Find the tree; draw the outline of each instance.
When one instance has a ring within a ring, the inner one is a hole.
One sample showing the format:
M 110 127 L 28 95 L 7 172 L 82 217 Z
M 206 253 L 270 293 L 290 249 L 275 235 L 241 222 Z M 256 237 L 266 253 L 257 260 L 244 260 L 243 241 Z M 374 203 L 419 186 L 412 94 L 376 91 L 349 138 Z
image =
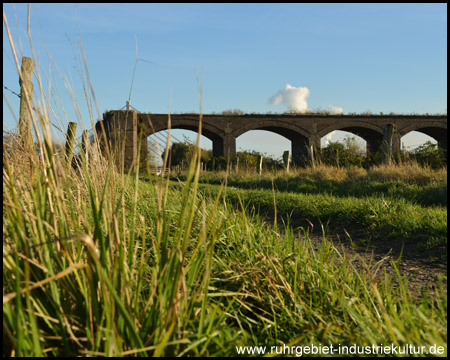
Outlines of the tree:
M 365 152 L 355 137 L 344 137 L 343 143 L 337 142 L 330 142 L 327 147 L 323 148 L 320 152 L 320 160 L 324 163 L 329 165 L 338 166 L 346 166 L 357 165 L 362 166 L 366 161 Z
M 189 164 L 197 147 L 197 146 L 190 141 L 190 140 L 185 137 L 183 142 L 179 142 L 173 143 L 169 150 L 169 154 L 171 159 L 171 165 Z M 212 157 L 212 150 L 201 149 L 201 156 L 200 161 L 204 163 L 211 163 Z M 161 155 L 164 160 L 165 152 Z
M 433 168 L 438 168 L 446 166 L 446 153 L 444 149 L 439 147 L 438 144 L 434 144 L 430 141 L 427 142 L 420 146 L 410 152 L 410 156 L 420 163 L 420 164 L 429 166 Z

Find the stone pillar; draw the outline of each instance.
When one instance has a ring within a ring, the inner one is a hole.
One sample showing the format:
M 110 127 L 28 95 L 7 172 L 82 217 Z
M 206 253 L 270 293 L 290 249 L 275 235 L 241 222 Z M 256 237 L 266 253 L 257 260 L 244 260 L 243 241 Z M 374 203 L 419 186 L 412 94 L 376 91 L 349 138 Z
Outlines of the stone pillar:
M 235 158 L 236 156 L 236 138 L 230 135 L 227 135 L 224 139 L 224 156 L 227 158 Z
M 218 138 L 214 140 L 213 141 L 213 157 L 217 157 L 224 156 L 224 142 L 223 138 Z
M 444 151 L 444 155 L 447 162 L 447 138 L 446 136 L 441 138 L 438 141 L 438 147 L 443 149 Z M 446 133 L 448 132 L 446 131 L 445 131 Z
M 309 143 L 309 150 L 308 148 L 309 159 L 314 167 L 316 161 L 321 149 L 321 140 L 318 136 L 313 136 L 308 139 Z
M 147 137 L 143 135 L 140 135 L 138 144 L 140 147 L 139 151 L 140 157 L 140 164 L 139 164 L 141 169 L 146 169 L 148 161 L 149 161 L 149 154 Z
M 447 149 L 447 138 L 444 138 L 438 141 L 438 146 L 442 148 L 446 151 Z
M 395 132 L 392 141 L 392 150 L 391 150 L 394 156 L 395 155 L 400 154 L 401 150 L 401 138 L 398 133 Z
M 137 160 L 138 146 L 137 115 L 136 111 L 128 110 L 122 111 L 111 111 L 105 115 L 104 121 L 107 129 L 106 133 L 109 141 L 112 156 L 115 162 L 119 166 L 119 170 L 122 166 L 126 169 L 129 169 L 134 162 L 135 165 Z
M 301 139 L 299 139 L 291 140 L 292 158 L 292 162 L 297 165 L 304 164 L 308 161 L 309 157 L 309 153 L 308 151 L 309 145 L 309 141 L 305 138 Z
M 236 156 L 236 138 L 233 136 L 229 134 L 222 138 L 218 138 L 215 140 L 213 140 L 213 155 L 214 157 L 218 157 L 222 156 L 226 158 L 235 158 Z
M 311 161 L 313 156 L 315 156 L 320 149 L 320 138 L 317 138 L 317 136 L 311 136 L 310 138 L 300 137 L 296 139 L 291 139 L 292 147 L 292 160 L 294 164 L 299 165 L 304 165 Z
M 394 140 L 394 125 L 392 124 L 387 124 L 384 128 L 384 132 L 382 148 L 382 163 L 385 164 L 390 164 L 392 160 L 393 156 Z

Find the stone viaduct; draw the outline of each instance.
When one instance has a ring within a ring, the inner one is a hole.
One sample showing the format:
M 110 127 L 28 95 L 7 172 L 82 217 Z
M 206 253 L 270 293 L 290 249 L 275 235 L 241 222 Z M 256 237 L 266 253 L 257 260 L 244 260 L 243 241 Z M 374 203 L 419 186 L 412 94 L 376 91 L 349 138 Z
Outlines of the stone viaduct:
M 426 134 L 435 139 L 440 147 L 447 149 L 447 115 L 328 115 L 316 114 L 261 114 L 227 115 L 203 114 L 202 119 L 202 126 L 201 133 L 213 142 L 213 153 L 215 157 L 223 156 L 232 158 L 236 156 L 236 138 L 249 130 L 267 130 L 283 136 L 292 141 L 291 150 L 293 162 L 299 163 L 306 157 L 310 157 L 311 149 L 320 147 L 321 138 L 334 130 L 340 130 L 349 132 L 359 136 L 367 141 L 367 152 L 372 154 L 378 151 L 383 143 L 387 127 L 393 126 L 394 131 L 391 143 L 391 152 L 394 154 L 400 151 L 401 137 L 412 131 L 417 131 Z M 171 124 L 169 125 L 168 114 L 139 113 L 131 110 L 111 111 L 104 113 L 102 121 L 97 122 L 96 127 L 97 134 L 101 133 L 103 128 L 113 150 L 122 157 L 125 167 L 129 167 L 131 163 L 137 159 L 139 141 L 142 160 L 147 154 L 147 137 L 152 134 L 170 128 L 192 130 L 198 132 L 199 122 L 199 114 L 170 114 Z

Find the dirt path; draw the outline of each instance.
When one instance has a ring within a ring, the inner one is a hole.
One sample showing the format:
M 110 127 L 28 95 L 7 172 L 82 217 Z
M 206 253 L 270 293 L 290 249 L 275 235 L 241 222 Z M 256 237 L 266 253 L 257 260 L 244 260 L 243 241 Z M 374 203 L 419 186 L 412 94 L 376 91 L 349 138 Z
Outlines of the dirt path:
M 400 275 L 408 280 L 408 287 L 414 299 L 418 300 L 425 289 L 429 290 L 431 295 L 439 285 L 439 277 L 442 277 L 442 285 L 447 295 L 447 249 L 445 245 L 432 249 L 418 250 L 417 244 L 403 244 L 402 240 L 368 241 L 372 237 L 363 231 L 342 230 L 331 232 L 326 236 L 340 252 L 345 254 L 357 268 L 364 268 L 372 269 L 375 280 L 383 276 L 385 270 L 389 274 L 395 274 L 395 269 L 392 262 L 397 263 Z M 323 235 L 320 227 L 309 225 L 310 237 L 317 249 L 323 241 Z M 268 224 L 273 225 L 273 218 L 265 217 Z M 291 221 L 291 225 L 294 229 L 301 225 Z M 309 228 L 305 224 L 301 224 L 305 230 Z
M 414 299 L 419 299 L 422 292 L 427 288 L 432 294 L 439 285 L 439 277 L 447 276 L 447 262 L 443 263 L 438 261 L 419 257 L 413 250 L 407 251 L 404 246 L 402 253 L 401 244 L 391 243 L 392 246 L 385 244 L 369 247 L 353 243 L 348 240 L 346 241 L 336 234 L 333 234 L 328 237 L 335 247 L 345 253 L 347 257 L 353 259 L 353 263 L 360 267 L 365 267 L 374 271 L 374 278 L 379 279 L 383 275 L 385 270 L 388 274 L 395 274 L 395 269 L 393 263 L 398 264 L 399 273 L 404 278 L 408 279 L 408 287 Z M 442 279 L 442 285 L 447 295 L 447 281 Z M 322 241 L 322 236 L 313 236 L 318 243 Z

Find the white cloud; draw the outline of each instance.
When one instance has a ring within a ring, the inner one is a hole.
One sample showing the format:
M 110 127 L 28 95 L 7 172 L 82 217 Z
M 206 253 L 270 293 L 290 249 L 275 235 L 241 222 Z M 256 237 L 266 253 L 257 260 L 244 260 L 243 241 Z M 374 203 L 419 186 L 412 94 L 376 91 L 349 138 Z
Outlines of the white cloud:
M 278 105 L 283 104 L 287 105 L 289 111 L 302 112 L 308 111 L 308 105 L 306 100 L 310 94 L 310 90 L 306 87 L 295 87 L 287 84 L 284 89 L 280 91 L 269 99 L 269 103 L 273 105 Z
M 343 108 L 341 107 L 337 107 L 330 105 L 329 106 L 330 110 L 332 114 L 337 114 L 335 115 L 342 114 L 343 114 Z
M 332 137 L 336 132 L 337 131 L 333 131 L 328 134 L 327 135 L 325 139 L 325 147 L 329 145 L 330 142 Z

